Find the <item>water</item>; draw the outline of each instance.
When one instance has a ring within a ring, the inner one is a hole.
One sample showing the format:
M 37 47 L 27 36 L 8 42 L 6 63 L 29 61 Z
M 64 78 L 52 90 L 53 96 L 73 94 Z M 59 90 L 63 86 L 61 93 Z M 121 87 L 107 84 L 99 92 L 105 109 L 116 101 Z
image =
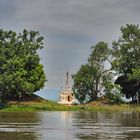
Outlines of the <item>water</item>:
M 140 140 L 140 113 L 132 112 L 122 112 L 124 113 L 116 112 L 61 112 L 32 112 L 34 113 L 24 112 L 25 113 L 19 112 L 21 113 L 0 113 L 0 140 Z

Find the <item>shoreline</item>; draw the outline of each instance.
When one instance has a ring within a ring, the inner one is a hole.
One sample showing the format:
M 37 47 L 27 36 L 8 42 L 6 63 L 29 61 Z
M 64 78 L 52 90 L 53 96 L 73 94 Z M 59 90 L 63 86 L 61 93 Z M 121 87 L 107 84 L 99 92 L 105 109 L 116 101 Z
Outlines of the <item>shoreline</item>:
M 46 111 L 112 111 L 131 112 L 140 112 L 140 105 L 123 104 L 117 105 L 102 105 L 98 103 L 100 102 L 93 102 L 94 104 L 76 105 L 70 105 L 72 106 L 58 104 L 58 103 L 46 100 L 41 100 L 43 101 L 37 101 L 19 102 L 11 102 L 7 103 L 4 107 L 1 107 L 0 112 L 29 112 Z

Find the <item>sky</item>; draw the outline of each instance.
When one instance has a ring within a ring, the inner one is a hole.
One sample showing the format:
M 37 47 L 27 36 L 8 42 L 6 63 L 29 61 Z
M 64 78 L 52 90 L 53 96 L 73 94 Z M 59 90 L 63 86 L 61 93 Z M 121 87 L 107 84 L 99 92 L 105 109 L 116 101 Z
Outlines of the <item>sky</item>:
M 44 38 L 44 49 L 40 50 L 39 54 L 41 58 L 41 62 L 44 66 L 45 73 L 48 81 L 46 82 L 45 87 L 47 89 L 59 89 L 64 86 L 65 80 L 65 74 L 68 68 L 70 74 L 75 74 L 79 70 L 81 65 L 87 63 L 87 60 L 91 52 L 90 48 L 100 41 L 104 41 L 108 43 L 111 47 L 112 40 L 117 40 L 120 34 L 120 27 L 126 24 L 140 24 L 140 0 L 0 0 L 0 28 L 7 30 L 13 30 L 17 32 L 22 32 L 23 29 L 39 31 Z M 69 83 L 72 84 L 72 79 Z

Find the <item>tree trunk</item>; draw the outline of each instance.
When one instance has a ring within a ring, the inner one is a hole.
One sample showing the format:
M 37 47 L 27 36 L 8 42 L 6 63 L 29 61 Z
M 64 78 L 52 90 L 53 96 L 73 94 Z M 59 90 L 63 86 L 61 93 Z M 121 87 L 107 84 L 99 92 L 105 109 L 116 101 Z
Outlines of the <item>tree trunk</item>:
M 95 86 L 95 91 L 94 95 L 95 101 L 97 99 L 99 88 L 99 80 L 97 78 Z

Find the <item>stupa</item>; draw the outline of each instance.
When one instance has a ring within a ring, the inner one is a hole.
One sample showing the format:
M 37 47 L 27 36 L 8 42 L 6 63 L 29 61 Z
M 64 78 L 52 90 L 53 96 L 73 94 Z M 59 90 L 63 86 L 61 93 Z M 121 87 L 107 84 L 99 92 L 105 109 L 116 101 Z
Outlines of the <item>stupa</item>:
M 69 73 L 67 70 L 66 75 L 66 79 L 65 88 L 61 90 L 60 94 L 59 95 L 59 102 L 58 103 L 62 104 L 66 104 L 71 105 L 73 103 L 74 99 L 73 93 L 72 90 L 69 85 Z

